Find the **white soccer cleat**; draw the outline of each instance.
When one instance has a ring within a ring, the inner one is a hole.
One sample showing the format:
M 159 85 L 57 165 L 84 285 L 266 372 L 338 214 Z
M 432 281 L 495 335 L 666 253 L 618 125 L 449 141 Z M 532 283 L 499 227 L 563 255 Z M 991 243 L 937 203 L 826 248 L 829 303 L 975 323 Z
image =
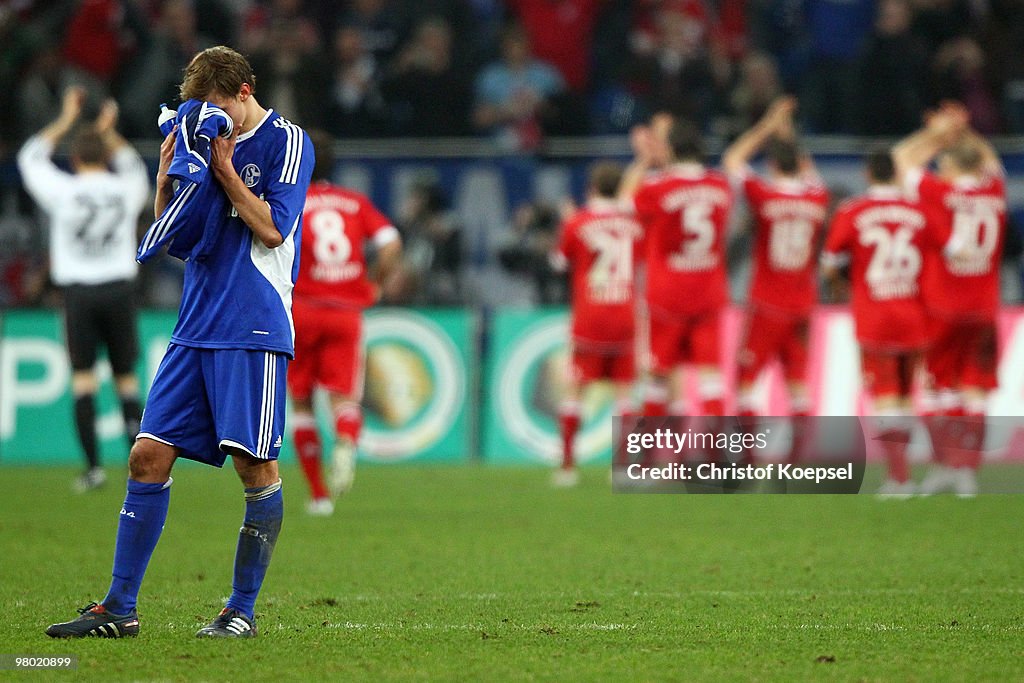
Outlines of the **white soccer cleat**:
M 905 500 L 913 497 L 917 491 L 913 481 L 899 482 L 888 478 L 881 486 L 876 494 L 879 499 L 888 500 Z
M 99 467 L 91 468 L 75 481 L 73 487 L 76 493 L 84 493 L 101 487 L 105 484 L 107 479 L 105 471 Z
M 579 484 L 579 472 L 575 468 L 569 469 L 559 468 L 553 472 L 551 482 L 552 486 L 556 488 L 573 488 Z
M 969 467 L 961 467 L 953 470 L 953 477 L 952 490 L 955 495 L 960 498 L 972 498 L 976 496 L 978 492 L 978 485 L 975 470 Z
M 919 486 L 919 493 L 922 495 L 931 495 L 953 491 L 955 486 L 956 470 L 950 467 L 943 465 L 935 465 L 929 471 Z
M 338 438 L 332 451 L 332 460 L 327 479 L 328 486 L 333 496 L 340 496 L 350 491 L 353 487 L 356 462 L 356 450 L 353 443 Z
M 309 500 L 306 505 L 306 511 L 308 515 L 319 517 L 327 517 L 332 515 L 334 511 L 334 504 L 332 500 L 328 498 L 321 498 Z

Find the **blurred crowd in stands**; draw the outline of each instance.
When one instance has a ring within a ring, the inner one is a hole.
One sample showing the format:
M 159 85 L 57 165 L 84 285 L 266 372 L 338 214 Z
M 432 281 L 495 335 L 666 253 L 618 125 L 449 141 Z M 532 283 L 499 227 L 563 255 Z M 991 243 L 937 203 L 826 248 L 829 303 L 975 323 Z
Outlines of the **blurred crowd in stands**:
M 1015 56 L 1024 42 L 1024 3 L 1015 0 L 5 0 L 0 3 L 0 84 L 9 101 L 0 111 L 0 137 L 10 145 L 56 113 L 62 86 L 73 81 L 120 100 L 127 137 L 154 137 L 153 117 L 161 101 L 172 101 L 186 60 L 197 50 L 220 42 L 238 47 L 252 59 L 262 99 L 302 126 L 323 128 L 340 137 L 490 135 L 507 150 L 530 150 L 547 134 L 618 133 L 661 108 L 702 122 L 707 131 L 728 138 L 754 121 L 781 90 L 799 94 L 805 133 L 896 135 L 914 130 L 924 109 L 944 97 L 965 101 L 977 128 L 985 134 L 1024 133 L 1024 61 Z
M 976 128 L 984 134 L 1024 134 L 1024 3 L 1020 0 L 0 0 L 0 89 L 7 101 L 0 109 L 0 191 L 18 185 L 9 162 L 23 140 L 57 115 L 63 90 L 72 83 L 87 87 L 94 110 L 107 95 L 121 103 L 121 131 L 131 139 L 157 139 L 155 119 L 161 102 L 175 103 L 183 68 L 192 54 L 215 43 L 233 45 L 251 58 L 261 100 L 304 127 L 324 129 L 339 138 L 382 138 L 475 136 L 492 141 L 499 153 L 528 153 L 541 147 L 546 136 L 621 134 L 662 109 L 699 122 L 708 134 L 728 140 L 747 128 L 782 91 L 798 94 L 803 133 L 899 137 L 918 127 L 924 110 L 947 97 L 965 102 Z M 414 278 L 396 295 L 420 303 L 459 303 L 466 288 L 458 281 L 464 249 L 448 199 L 430 186 L 417 186 L 395 219 L 405 233 Z M 45 241 L 27 198 L 0 195 L 0 306 L 45 301 Z M 509 233 L 540 244 L 551 235 L 549 216 L 516 213 Z M 523 248 L 508 248 L 494 256 L 508 271 L 534 271 Z M 542 301 L 559 299 L 560 285 L 538 275 L 536 285 Z M 175 280 L 180 275 L 171 267 L 150 269 L 147 278 Z

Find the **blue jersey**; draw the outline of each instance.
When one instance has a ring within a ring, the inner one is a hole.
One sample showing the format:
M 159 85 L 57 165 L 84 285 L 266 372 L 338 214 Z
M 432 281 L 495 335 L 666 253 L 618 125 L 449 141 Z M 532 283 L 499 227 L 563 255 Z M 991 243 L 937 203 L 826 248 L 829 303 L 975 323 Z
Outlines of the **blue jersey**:
M 284 241 L 274 249 L 267 248 L 237 215 L 230 202 L 207 217 L 205 231 L 214 235 L 204 258 L 190 259 L 186 265 L 183 292 L 178 322 L 172 335 L 172 342 L 184 346 L 212 349 L 243 349 L 271 351 L 293 356 L 294 332 L 291 310 L 292 290 L 297 276 L 302 213 L 314 162 L 311 142 L 302 129 L 270 110 L 255 128 L 238 136 L 232 163 L 249 190 L 269 204 L 273 221 Z
M 174 155 L 166 175 L 180 181 L 174 196 L 140 242 L 136 258 L 142 264 L 160 253 L 165 244 L 169 243 L 168 254 L 180 259 L 205 258 L 209 247 L 215 236 L 212 231 L 207 231 L 207 216 L 222 212 L 228 204 L 227 197 L 209 176 L 209 165 L 211 154 L 211 140 L 216 136 L 229 137 L 233 130 L 233 121 L 223 110 L 205 101 L 190 98 L 180 106 L 173 121 L 178 127 Z

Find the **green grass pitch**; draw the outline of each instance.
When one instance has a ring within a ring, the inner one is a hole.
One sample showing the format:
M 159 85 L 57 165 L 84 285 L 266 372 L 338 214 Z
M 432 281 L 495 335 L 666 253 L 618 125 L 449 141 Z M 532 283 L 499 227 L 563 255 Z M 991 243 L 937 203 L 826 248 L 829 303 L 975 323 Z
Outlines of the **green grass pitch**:
M 4 467 L 0 516 L 0 654 L 78 655 L 77 672 L 0 672 L 0 677 L 16 680 L 178 681 L 267 680 L 649 681 L 824 680 L 862 681 L 1017 680 L 1024 678 L 1024 573 L 1021 526 L 1024 498 L 989 494 L 967 501 L 948 497 L 882 502 L 868 496 L 612 495 L 604 468 L 587 469 L 578 490 L 552 490 L 545 470 L 477 467 L 364 467 L 332 519 L 308 518 L 303 511 L 305 494 L 299 471 L 285 467 L 286 520 L 257 611 L 260 637 L 249 641 L 198 641 L 193 633 L 219 610 L 230 589 L 231 565 L 244 504 L 235 474 L 197 466 L 178 466 L 168 522 L 144 583 L 140 604 L 142 631 L 138 639 L 54 641 L 42 635 L 46 624 L 74 616 L 74 608 L 101 597 L 108 583 L 122 484 L 83 497 L 69 494 L 70 469 Z

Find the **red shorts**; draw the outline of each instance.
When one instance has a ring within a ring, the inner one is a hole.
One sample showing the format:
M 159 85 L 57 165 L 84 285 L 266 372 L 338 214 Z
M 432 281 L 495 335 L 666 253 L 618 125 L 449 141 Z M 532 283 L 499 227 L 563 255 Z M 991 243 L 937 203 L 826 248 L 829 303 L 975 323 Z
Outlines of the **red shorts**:
M 630 382 L 634 380 L 636 375 L 635 364 L 635 355 L 631 343 L 618 348 L 603 349 L 582 343 L 573 342 L 571 357 L 571 369 L 573 380 L 578 383 L 586 383 L 604 379 L 609 379 L 616 382 Z
M 932 319 L 932 343 L 925 356 L 925 364 L 930 389 L 952 389 L 975 388 L 990 390 L 997 386 L 997 375 L 998 353 L 996 324 L 994 320 L 983 321 Z
M 293 398 L 304 400 L 310 398 L 315 387 L 320 386 L 331 392 L 360 399 L 362 391 L 363 368 L 362 355 L 362 315 L 358 309 L 337 309 L 304 304 L 297 300 L 293 304 L 293 315 L 295 327 L 295 360 L 289 365 L 288 378 L 289 390 Z
M 805 382 L 808 359 L 809 316 L 771 312 L 753 305 L 746 318 L 742 344 L 738 352 L 739 380 L 741 384 L 753 383 L 765 367 L 776 358 L 780 361 L 786 380 L 790 382 Z
M 711 365 L 720 365 L 720 311 L 716 310 L 690 316 L 673 316 L 658 312 L 652 311 L 649 320 L 650 332 L 649 336 L 652 370 L 658 373 L 668 373 L 680 364 Z
M 917 351 L 882 351 L 861 348 L 861 369 L 863 385 L 867 393 L 874 398 L 890 396 L 909 397 L 912 391 L 915 371 L 920 361 L 921 353 Z

